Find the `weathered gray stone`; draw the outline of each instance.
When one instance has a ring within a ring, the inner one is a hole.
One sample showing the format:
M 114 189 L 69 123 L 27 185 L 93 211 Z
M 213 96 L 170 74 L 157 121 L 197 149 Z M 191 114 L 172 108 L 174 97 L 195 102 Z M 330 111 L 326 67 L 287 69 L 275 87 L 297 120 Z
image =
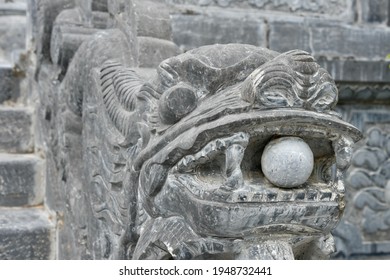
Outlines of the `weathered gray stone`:
M 139 66 L 147 68 L 150 67 L 157 67 L 160 62 L 168 58 L 176 55 L 180 53 L 179 48 L 175 44 L 170 41 L 149 37 L 138 37 L 139 51 Z
M 76 4 L 82 9 L 84 13 L 92 12 L 93 11 L 108 12 L 108 1 L 106 0 L 75 0 Z
M 196 15 L 181 15 L 177 14 L 172 16 L 173 41 L 179 46 L 185 50 L 196 48 L 204 45 L 234 43 L 242 43 L 260 46 L 266 46 L 266 26 L 263 20 L 259 19 L 244 18 L 240 17 L 235 17 L 225 14 L 208 14 Z
M 172 40 L 172 30 L 170 16 L 170 10 L 167 6 L 160 3 L 146 1 L 144 0 L 139 0 L 135 2 L 136 15 L 137 19 L 137 32 L 138 36 L 150 37 L 162 39 L 167 40 Z
M 63 200 L 61 189 L 57 181 L 58 176 L 57 171 L 58 162 L 55 161 L 53 154 L 57 155 L 56 147 L 58 144 L 58 139 L 60 136 L 55 129 L 55 122 L 57 115 L 62 113 L 58 107 L 58 91 L 59 83 L 55 82 L 61 71 L 60 67 L 46 63 L 41 65 L 41 69 L 38 76 L 39 84 L 39 106 L 36 107 L 36 112 L 35 116 L 36 120 L 34 133 L 35 135 L 35 148 L 45 151 L 46 173 L 45 180 L 48 187 L 45 191 L 45 204 L 49 209 L 62 210 Z
M 382 115 L 383 121 L 377 121 L 375 125 L 366 124 L 365 129 L 367 134 L 367 138 L 361 146 L 355 150 L 352 160 L 352 167 L 349 169 L 347 177 L 347 188 L 349 195 L 346 212 L 338 228 L 336 228 L 335 233 L 338 251 L 336 255 L 339 258 L 364 258 L 376 255 L 390 255 L 390 237 L 389 233 L 390 225 L 390 204 L 389 195 L 390 169 L 389 160 L 390 156 L 389 141 L 390 137 L 388 132 L 389 125 L 388 125 Z M 377 110 L 375 113 L 377 118 L 381 114 L 387 114 L 387 122 L 390 116 L 383 111 Z M 373 112 L 365 117 L 372 120 L 374 116 Z
M 331 252 L 332 239 L 327 236 L 335 226 L 343 209 L 343 189 L 341 172 L 348 166 L 350 145 L 361 137 L 356 129 L 340 120 L 332 110 L 337 100 L 337 89 L 331 77 L 306 52 L 294 51 L 280 54 L 270 50 L 248 45 L 231 44 L 202 47 L 165 60 L 157 68 L 157 73 L 148 81 L 141 79 L 136 66 L 130 69 L 111 59 L 91 69 L 90 76 L 75 68 L 69 68 L 61 89 L 83 86 L 72 75 L 90 78 L 90 86 L 77 97 L 72 96 L 75 91 L 62 91 L 66 100 L 61 127 L 63 139 L 59 139 L 61 168 L 59 173 L 69 207 L 65 213 L 76 232 L 69 236 L 70 248 L 80 246 L 79 239 L 86 240 L 76 252 L 85 258 L 102 259 L 121 258 L 144 259 L 200 259 L 209 257 L 266 259 L 301 258 L 327 258 Z M 282 189 L 267 181 L 261 170 L 261 153 L 270 139 L 280 136 L 300 136 L 310 147 L 314 156 L 314 170 L 311 177 L 294 189 Z M 69 122 L 82 119 L 82 132 L 75 132 Z M 87 215 L 81 218 L 74 214 L 80 210 Z M 265 253 L 266 248 L 274 248 L 275 254 Z M 85 54 L 85 49 L 81 48 L 75 57 Z M 83 145 L 72 146 L 81 139 Z M 338 172 L 332 171 L 332 164 Z M 265 231 L 268 237 L 262 238 Z
M 273 1 L 267 0 L 248 0 L 249 3 L 254 6 L 263 9 L 270 9 L 289 12 L 310 12 L 326 14 L 333 15 L 345 15 L 348 11 L 351 6 L 352 1 L 348 0 L 336 1 L 317 0 L 313 1 L 309 0 L 294 1 L 282 0 Z
M 0 208 L 0 259 L 5 260 L 35 260 L 54 259 L 54 227 L 48 214 L 41 208 Z
M 343 104 L 347 104 L 351 102 L 366 102 L 381 103 L 385 103 L 383 104 L 389 103 L 390 99 L 390 85 L 384 83 L 380 84 L 381 83 L 375 84 L 368 84 L 340 83 L 338 86 L 340 94 L 339 95 L 339 103 Z
M 223 8 L 239 8 L 256 10 L 277 11 L 281 11 L 290 13 L 323 14 L 334 17 L 336 16 L 341 18 L 344 20 L 350 20 L 353 16 L 353 1 L 351 0 L 332 1 L 320 0 L 305 0 L 297 1 L 279 0 L 275 1 L 267 0 L 197 0 L 162 0 L 167 3 L 179 5 L 213 6 L 217 6 Z
M 9 63 L 13 63 L 17 61 L 20 51 L 25 49 L 26 20 L 26 16 L 0 16 L 0 61 L 8 61 Z
M 32 123 L 32 113 L 30 110 L 23 108 L 14 108 L 0 107 L 0 151 L 15 152 L 30 152 L 33 150 Z
M 373 60 L 383 60 L 390 51 L 390 47 L 388 43 L 390 40 L 390 29 L 385 27 L 378 27 L 374 26 L 368 27 L 351 25 L 336 23 L 321 22 L 317 23 L 313 22 L 310 27 L 312 37 L 312 41 L 311 41 L 313 54 L 317 56 L 323 55 L 325 56 L 342 57 L 369 58 Z M 324 38 L 326 38 L 326 44 L 324 44 Z M 367 42 L 374 42 L 368 45 Z
M 79 9 L 70 9 L 64 11 L 60 13 L 53 25 L 52 32 L 50 48 L 50 53 L 51 61 L 55 64 L 60 65 L 63 69 L 67 68 L 69 63 L 77 50 L 83 42 L 88 40 L 99 30 L 95 28 L 88 27 L 81 24 L 80 19 L 82 15 Z
M 38 58 L 38 64 L 44 60 L 50 60 L 50 46 L 52 31 L 53 24 L 56 18 L 61 11 L 67 8 L 69 9 L 74 7 L 74 0 L 32 0 L 27 2 L 28 6 L 27 21 L 27 35 L 28 45 L 33 44 Z
M 342 58 L 336 58 L 332 59 L 323 57 L 318 57 L 318 63 L 330 72 L 336 81 L 344 82 L 361 83 L 367 82 L 368 83 L 387 83 L 390 79 L 389 62 L 383 59 L 378 60 L 374 59 L 368 61 L 366 60 L 357 60 L 352 58 L 348 59 Z
M 348 192 L 345 214 L 342 219 L 340 225 L 336 228 L 334 232 L 337 248 L 336 258 L 350 258 L 354 259 L 381 258 L 390 256 L 390 238 L 388 233 L 390 229 L 390 202 L 389 197 L 390 167 L 389 163 L 390 153 L 390 132 L 389 128 L 390 118 L 390 112 L 388 106 L 380 106 L 355 105 L 353 109 L 343 106 L 339 110 L 345 115 L 365 132 L 365 140 L 360 143 L 355 150 L 353 155 L 351 168 L 348 171 L 346 179 L 347 194 Z
M 381 23 L 388 24 L 389 22 L 389 11 L 390 7 L 389 5 L 389 1 L 385 0 L 358 0 L 361 11 L 361 19 L 364 21 L 372 23 Z
M 174 258 L 179 259 L 226 258 L 245 259 L 288 259 L 327 258 L 334 249 L 334 242 L 329 232 L 335 227 L 345 206 L 342 172 L 347 168 L 352 154 L 351 145 L 361 137 L 357 130 L 341 120 L 333 110 L 337 100 L 337 89 L 331 77 L 306 53 L 298 51 L 280 53 L 246 45 L 222 45 L 191 50 L 205 44 L 236 42 L 249 43 L 285 51 L 298 47 L 313 52 L 338 81 L 384 82 L 388 79 L 383 55 L 386 50 L 387 29 L 376 25 L 370 35 L 368 28 L 352 24 L 356 1 L 288 1 L 170 0 L 164 1 L 184 6 L 172 8 L 172 30 L 167 7 L 160 6 L 162 1 L 76 1 L 79 19 L 72 20 L 78 27 L 105 29 L 75 43 L 65 65 L 54 55 L 53 66 L 49 59 L 40 64 L 40 73 L 36 77 L 41 103 L 38 113 L 49 166 L 46 173 L 52 187 L 47 195 L 47 205 L 57 212 L 61 226 L 58 230 L 58 258 L 109 259 L 119 258 L 148 259 Z M 300 136 L 314 153 L 314 171 L 294 189 L 283 189 L 268 181 L 262 171 L 261 156 L 265 147 L 273 138 Z M 52 51 L 64 48 L 80 31 L 61 25 L 66 32 L 54 30 L 54 36 L 64 34 L 69 39 L 52 41 Z M 355 101 L 370 102 L 377 97 L 386 101 L 387 91 L 358 90 Z M 364 162 L 364 166 L 378 167 L 383 163 L 372 154 L 353 158 L 355 162 Z M 349 50 L 353 44 L 380 38 L 379 45 L 366 48 L 358 45 L 355 52 Z M 365 226 L 368 230 L 384 228 L 386 224 L 372 218 L 372 226 Z M 169 39 L 172 31 L 175 42 L 188 52 L 177 56 L 179 49 Z M 361 180 L 350 179 L 360 187 L 371 179 L 360 175 Z M 354 114 L 354 124 L 366 122 Z M 138 67 L 157 67 L 157 71 L 144 70 Z M 59 66 L 66 70 L 58 77 Z M 309 14 L 316 17 L 304 18 L 300 14 Z M 285 10 L 296 14 L 286 17 Z M 358 205 L 366 203 L 363 196 Z M 385 245 L 377 251 L 386 252 Z M 378 60 L 380 69 L 373 66 Z M 359 31 L 364 38 L 358 38 Z
M 22 0 L 23 1 L 1 1 L 0 4 L 0 16 L 9 15 L 25 15 L 26 13 L 27 5 L 26 1 Z
M 15 72 L 14 73 L 14 68 L 12 65 L 8 64 L 1 64 L 1 61 L 0 63 L 0 104 L 7 100 L 10 100 L 15 101 L 19 96 L 19 80 Z
M 281 52 L 286 51 L 293 49 L 302 49 L 309 52 L 313 51 L 310 43 L 311 37 L 310 31 L 305 22 L 303 18 L 291 17 L 281 19 L 277 18 L 273 21 L 271 20 L 269 23 L 269 46 L 270 48 Z
M 61 66 L 63 70 L 67 69 L 69 63 L 80 46 L 84 42 L 92 39 L 93 35 L 99 31 L 98 27 L 104 29 L 110 25 L 109 20 L 107 1 L 81 1 L 78 4 L 79 8 L 71 9 L 62 11 L 57 17 L 53 26 L 52 31 L 50 50 L 52 62 Z M 159 4 L 153 4 L 155 10 L 153 15 L 150 8 L 151 2 L 137 1 L 133 7 L 136 18 L 134 23 L 137 27 L 138 42 L 139 62 L 140 67 L 156 67 L 162 60 L 179 53 L 178 48 L 171 42 L 165 39 L 171 39 L 172 33 L 171 29 L 169 11 L 165 5 Z M 122 27 L 123 31 L 123 37 L 129 36 L 128 32 L 130 28 Z
M 43 203 L 44 189 L 44 181 L 43 172 L 44 168 L 42 159 L 35 156 L 29 155 L 0 154 L 0 206 L 34 206 Z
M 370 58 L 372 60 L 383 60 L 390 51 L 388 43 L 390 39 L 390 30 L 384 27 L 378 26 L 369 27 L 352 25 L 340 22 L 329 22 L 323 19 L 319 19 L 292 17 L 287 18 L 279 17 L 273 17 L 269 23 L 269 44 L 270 48 L 280 51 L 285 51 L 292 48 L 300 48 L 309 51 L 315 56 L 335 57 L 354 58 L 357 60 Z M 365 42 L 376 42 L 372 44 L 368 44 Z M 323 41 L 326 40 L 326 45 Z

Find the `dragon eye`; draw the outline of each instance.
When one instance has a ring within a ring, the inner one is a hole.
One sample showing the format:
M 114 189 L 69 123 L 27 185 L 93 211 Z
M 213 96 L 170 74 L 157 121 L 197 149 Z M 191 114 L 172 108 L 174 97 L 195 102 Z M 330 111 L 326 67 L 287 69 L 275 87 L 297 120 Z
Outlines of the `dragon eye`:
M 286 188 L 292 188 L 300 185 L 306 182 L 312 173 L 314 165 L 314 158 L 313 153 L 308 144 L 300 138 L 296 137 L 283 137 L 271 141 L 267 144 L 263 152 L 261 160 L 261 167 L 264 175 L 270 182 L 279 187 Z
M 163 123 L 168 124 L 173 124 L 177 122 L 195 109 L 197 105 L 197 96 L 194 90 L 190 87 L 182 83 L 181 83 L 166 91 L 161 97 L 159 103 L 159 111 L 160 117 Z

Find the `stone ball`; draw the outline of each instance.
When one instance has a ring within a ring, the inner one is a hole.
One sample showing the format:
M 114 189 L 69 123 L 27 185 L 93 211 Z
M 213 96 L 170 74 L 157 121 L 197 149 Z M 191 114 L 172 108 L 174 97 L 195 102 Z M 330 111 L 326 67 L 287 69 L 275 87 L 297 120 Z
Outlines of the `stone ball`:
M 261 165 L 262 171 L 266 178 L 273 184 L 278 187 L 285 188 L 292 188 L 301 185 L 307 181 L 313 171 L 314 161 L 313 153 L 307 143 L 299 137 L 282 137 L 269 142 L 264 149 L 261 160 Z

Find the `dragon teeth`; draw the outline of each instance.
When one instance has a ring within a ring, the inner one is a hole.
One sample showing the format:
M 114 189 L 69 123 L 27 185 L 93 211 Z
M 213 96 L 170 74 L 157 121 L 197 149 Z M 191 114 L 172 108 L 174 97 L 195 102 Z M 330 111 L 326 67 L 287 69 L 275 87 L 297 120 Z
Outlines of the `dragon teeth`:
M 281 190 L 283 191 L 266 190 L 262 192 L 245 191 L 235 192 L 226 197 L 226 193 L 225 192 L 226 202 L 253 202 L 257 203 L 278 202 L 291 202 L 295 201 L 302 202 L 322 202 L 335 201 L 339 195 L 329 189 L 304 189 L 300 190 L 293 190 L 289 191 Z M 222 196 L 219 197 L 222 198 Z

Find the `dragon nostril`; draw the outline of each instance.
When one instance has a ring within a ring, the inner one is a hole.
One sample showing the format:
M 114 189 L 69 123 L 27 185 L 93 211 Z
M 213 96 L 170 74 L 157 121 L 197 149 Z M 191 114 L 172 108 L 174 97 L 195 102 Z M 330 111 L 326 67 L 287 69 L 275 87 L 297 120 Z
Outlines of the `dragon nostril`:
M 296 187 L 305 183 L 312 173 L 314 164 L 314 156 L 308 144 L 298 137 L 283 137 L 278 139 L 273 140 L 267 144 L 262 155 L 261 162 L 261 167 L 265 176 L 270 182 L 279 187 L 288 188 Z

